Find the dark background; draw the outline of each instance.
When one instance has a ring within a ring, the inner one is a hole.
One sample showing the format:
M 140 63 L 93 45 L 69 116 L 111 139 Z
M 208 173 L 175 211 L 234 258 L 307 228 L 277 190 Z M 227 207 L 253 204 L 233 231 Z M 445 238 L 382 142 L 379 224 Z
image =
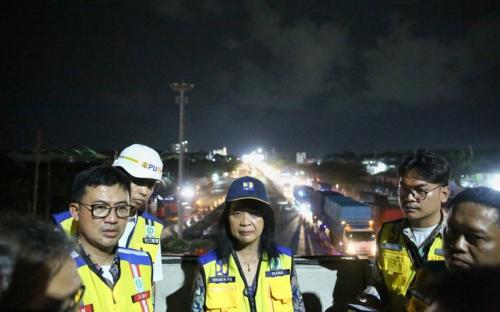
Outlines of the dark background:
M 130 2 L 129 1 L 76 1 L 26 1 L 4 2 L 0 15 L 1 43 L 0 149 L 7 150 L 36 146 L 37 129 L 42 131 L 42 142 L 45 147 L 77 147 L 85 145 L 98 150 L 120 149 L 137 141 L 165 151 L 178 139 L 178 109 L 168 83 L 183 80 L 196 84 L 186 108 L 186 135 L 191 150 L 209 150 L 227 145 L 230 153 L 239 154 L 258 146 L 283 152 L 305 151 L 316 155 L 347 150 L 362 152 L 418 148 L 463 148 L 469 145 L 479 148 L 499 148 L 500 1 L 263 1 L 179 0 Z

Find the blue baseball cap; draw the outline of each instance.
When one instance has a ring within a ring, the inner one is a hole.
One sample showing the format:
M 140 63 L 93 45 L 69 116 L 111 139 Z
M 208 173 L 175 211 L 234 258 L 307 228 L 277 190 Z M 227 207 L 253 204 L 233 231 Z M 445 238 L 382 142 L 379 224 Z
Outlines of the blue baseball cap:
M 226 196 L 226 202 L 232 202 L 244 199 L 252 199 L 260 201 L 270 206 L 269 200 L 266 189 L 263 183 L 259 180 L 255 178 L 248 176 L 244 176 L 233 181 L 229 188 L 228 192 Z

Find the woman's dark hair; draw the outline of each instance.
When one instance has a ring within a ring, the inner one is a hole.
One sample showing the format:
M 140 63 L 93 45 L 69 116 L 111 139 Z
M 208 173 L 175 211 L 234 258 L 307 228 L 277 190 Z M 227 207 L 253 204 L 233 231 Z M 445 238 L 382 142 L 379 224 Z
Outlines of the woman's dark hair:
M 397 169 L 398 177 L 404 177 L 410 170 L 415 170 L 419 177 L 428 182 L 447 186 L 449 182 L 451 171 L 447 160 L 441 156 L 435 153 L 427 151 L 420 150 L 413 154 L 407 155 L 399 165 Z
M 260 252 L 268 254 L 269 260 L 273 258 L 279 258 L 279 252 L 274 240 L 275 232 L 275 219 L 274 214 L 271 208 L 268 204 L 252 199 L 241 199 L 245 202 L 245 206 L 250 208 L 263 218 L 264 222 L 264 226 L 262 234 L 260 238 Z M 235 239 L 230 232 L 229 221 L 231 202 L 226 202 L 225 207 L 218 221 L 218 231 L 216 248 L 217 258 L 227 263 L 230 255 L 234 249 L 235 243 Z
M 2 220 L 0 227 L 1 244 L 8 242 L 2 238 L 7 237 L 10 245 L 11 266 L 5 289 L 0 294 L 0 307 L 7 310 L 28 309 L 39 308 L 43 309 L 46 298 L 45 294 L 49 283 L 53 276 L 57 274 L 66 260 L 70 259 L 70 253 L 74 248 L 74 243 L 61 232 L 57 232 L 54 226 L 48 223 L 21 217 L 7 216 L 7 220 Z
M 129 193 L 130 193 L 130 181 L 126 175 L 116 168 L 108 165 L 100 165 L 80 172 L 75 178 L 72 186 L 71 199 L 74 202 L 79 202 L 84 195 L 87 187 L 95 187 L 103 185 L 106 186 L 112 186 L 117 184 Z

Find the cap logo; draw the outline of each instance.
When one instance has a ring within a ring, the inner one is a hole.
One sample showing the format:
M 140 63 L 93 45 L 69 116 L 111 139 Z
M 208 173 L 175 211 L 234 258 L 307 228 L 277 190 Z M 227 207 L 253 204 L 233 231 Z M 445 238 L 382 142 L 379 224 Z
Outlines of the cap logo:
M 249 181 L 247 182 L 243 182 L 243 190 L 248 191 L 252 191 L 254 190 L 254 186 L 253 182 Z

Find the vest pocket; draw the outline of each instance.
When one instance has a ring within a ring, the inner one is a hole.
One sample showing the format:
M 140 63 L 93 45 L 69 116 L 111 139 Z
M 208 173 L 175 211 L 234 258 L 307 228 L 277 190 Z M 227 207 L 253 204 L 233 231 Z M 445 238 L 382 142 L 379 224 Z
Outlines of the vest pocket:
M 270 289 L 271 299 L 274 312 L 286 312 L 293 311 L 293 304 L 291 286 L 289 281 L 290 277 L 288 276 L 271 278 L 270 283 L 269 281 Z
M 400 252 L 396 252 L 391 250 L 384 250 L 382 256 L 382 269 L 390 274 L 394 273 L 398 273 L 400 274 L 405 272 L 409 269 L 409 265 L 406 260 L 404 255 Z
M 390 250 L 384 250 L 381 256 L 382 262 L 381 268 L 384 273 L 384 279 L 387 286 L 389 290 L 397 294 L 404 296 L 407 290 L 409 283 L 413 277 L 414 273 L 412 266 L 411 260 L 401 252 L 394 251 Z
M 208 284 L 206 294 L 206 299 L 205 306 L 207 307 L 207 311 L 220 312 L 231 312 L 238 311 L 241 304 L 240 301 L 242 294 L 240 291 L 239 293 L 235 284 L 230 285 L 221 283 L 219 284 Z

